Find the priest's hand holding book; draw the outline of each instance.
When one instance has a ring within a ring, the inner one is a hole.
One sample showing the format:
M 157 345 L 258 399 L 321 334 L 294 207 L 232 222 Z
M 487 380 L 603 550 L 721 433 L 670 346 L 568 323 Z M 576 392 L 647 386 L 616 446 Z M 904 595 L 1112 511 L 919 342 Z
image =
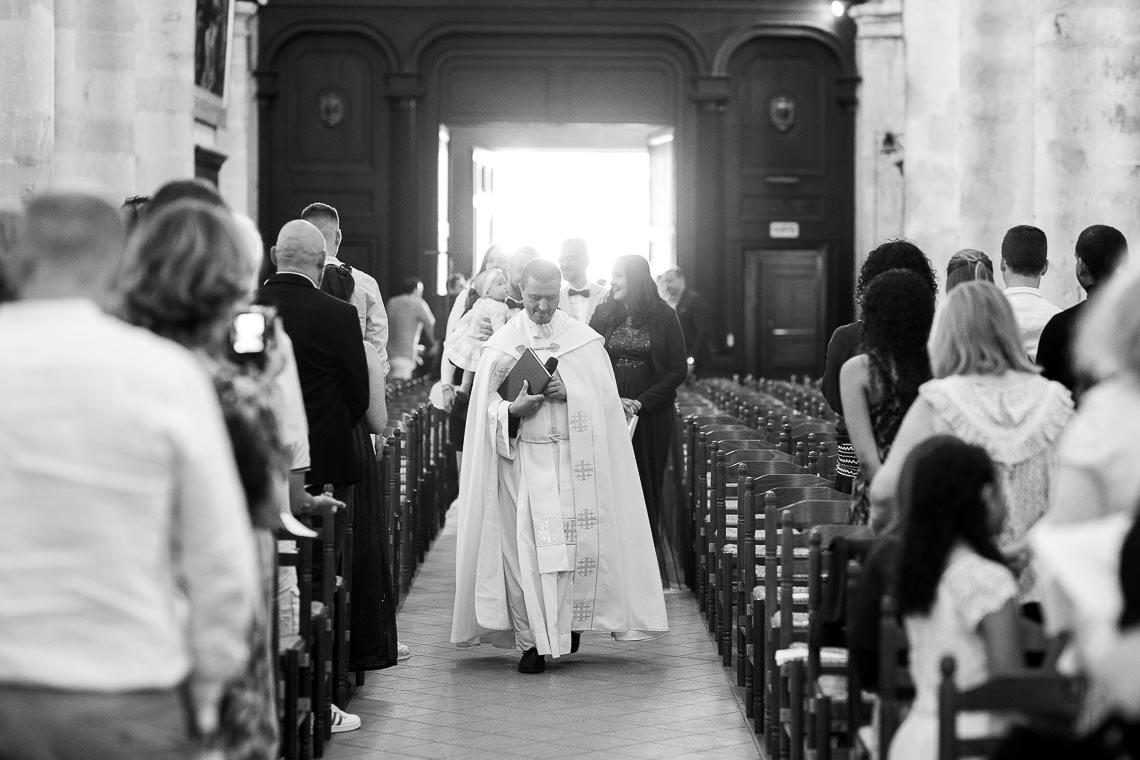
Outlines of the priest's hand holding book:
M 530 395 L 529 390 L 529 382 L 525 380 L 517 396 L 510 404 L 507 412 L 513 417 L 523 419 L 528 418 L 534 415 L 542 405 L 546 398 L 543 394 Z

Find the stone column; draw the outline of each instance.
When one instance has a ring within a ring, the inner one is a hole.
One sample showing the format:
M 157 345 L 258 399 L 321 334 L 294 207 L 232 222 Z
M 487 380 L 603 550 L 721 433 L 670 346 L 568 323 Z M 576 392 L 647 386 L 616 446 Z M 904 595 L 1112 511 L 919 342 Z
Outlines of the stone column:
M 1034 0 L 961 0 L 960 87 L 958 129 L 961 179 L 959 207 L 960 221 L 955 238 L 936 247 L 941 266 L 956 249 L 968 247 L 985 251 L 994 262 L 997 282 L 1002 285 L 1000 270 L 1000 244 L 1006 230 L 1017 224 L 1034 224 L 1034 153 L 1033 140 L 1035 113 L 1034 72 Z
M 192 177 L 194 172 L 193 107 L 193 80 L 195 16 L 193 6 L 181 0 L 136 0 L 137 14 L 135 91 L 137 107 L 134 115 L 135 135 L 135 192 L 149 195 L 170 179 Z
M 1038 223 L 1050 238 L 1050 271 L 1043 283 L 1045 295 L 1060 305 L 1069 305 L 1081 297 L 1073 273 L 1073 247 L 1079 231 L 1092 224 L 1102 223 L 1118 227 L 1128 238 L 1134 251 L 1140 246 L 1140 122 L 1140 16 L 1135 0 L 1037 0 L 1036 53 L 1036 80 L 1037 112 L 1035 138 L 1035 197 Z
M 135 0 L 106 0 L 96 3 L 89 0 L 55 0 L 55 137 L 53 174 L 56 179 L 90 181 L 103 186 L 114 197 L 122 197 L 138 191 L 135 175 L 136 49 L 137 9 Z
M 861 77 L 855 135 L 855 251 L 857 268 L 868 251 L 884 240 L 901 236 L 904 228 L 904 156 L 906 112 L 906 77 L 902 14 L 902 0 L 876 0 L 851 9 L 857 26 L 856 47 L 857 64 Z
M 414 274 L 427 282 L 435 282 L 433 258 L 430 272 L 427 265 L 422 263 L 419 218 L 421 191 L 419 164 L 420 151 L 418 109 L 422 94 L 420 76 L 413 74 L 389 74 L 386 78 L 391 109 L 391 176 L 389 252 L 391 259 L 387 272 L 387 282 L 399 282 L 401 278 Z
M 961 55 L 960 34 L 961 0 L 942 0 L 935 4 L 927 0 L 904 0 L 903 21 L 906 44 L 906 125 L 904 129 L 905 149 L 905 235 L 928 253 L 944 281 L 945 266 L 959 238 L 961 183 L 959 153 L 958 115 L 960 106 L 959 68 L 956 64 Z
M 4 105 L 0 113 L 0 205 L 16 205 L 51 180 L 54 145 L 54 55 L 55 41 L 53 0 L 27 0 L 10 6 L 11 10 L 0 16 L 0 101 Z
M 256 217 L 257 211 L 257 116 L 251 73 L 256 52 L 254 41 L 258 4 L 252 0 L 239 0 L 236 4 L 225 109 L 225 126 L 218 134 L 218 149 L 229 157 L 220 172 L 221 192 L 234 210 Z

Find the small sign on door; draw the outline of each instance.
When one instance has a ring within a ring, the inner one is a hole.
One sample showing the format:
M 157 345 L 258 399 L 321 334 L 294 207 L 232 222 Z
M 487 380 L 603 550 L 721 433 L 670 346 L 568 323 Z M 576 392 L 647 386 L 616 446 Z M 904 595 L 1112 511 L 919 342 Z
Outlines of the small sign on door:
M 795 239 L 800 237 L 800 230 L 798 222 L 792 221 L 772 221 L 769 226 L 769 234 L 771 238 L 778 239 Z

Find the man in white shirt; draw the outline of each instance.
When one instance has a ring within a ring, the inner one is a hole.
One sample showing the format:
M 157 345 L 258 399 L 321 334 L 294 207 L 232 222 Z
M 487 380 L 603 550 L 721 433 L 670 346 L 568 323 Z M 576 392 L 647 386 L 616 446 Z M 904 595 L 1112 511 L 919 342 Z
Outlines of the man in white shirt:
M 184 348 L 102 313 L 123 249 L 123 227 L 114 207 L 95 197 L 73 191 L 40 195 L 29 206 L 17 256 L 22 299 L 0 306 L 0 513 L 5 517 L 0 543 L 0 756 L 7 758 L 187 758 L 197 756 L 200 735 L 215 731 L 223 686 L 243 670 L 248 654 L 247 635 L 256 589 L 255 553 L 248 513 L 214 388 L 200 361 Z
M 1001 271 L 1006 284 L 1004 293 L 1010 304 L 1017 320 L 1023 345 L 1030 360 L 1035 362 L 1041 332 L 1048 321 L 1061 310 L 1044 298 L 1039 289 L 1041 279 L 1048 269 L 1047 250 L 1047 240 L 1044 232 L 1038 228 L 1027 225 L 1019 225 L 1009 229 L 1003 239 L 1001 250 Z
M 577 237 L 563 241 L 559 261 L 559 265 L 565 280 L 560 291 L 561 307 L 571 316 L 579 321 L 589 324 L 595 310 L 605 298 L 608 289 L 600 283 L 590 281 L 587 277 L 589 262 L 588 247 L 585 240 Z
M 357 310 L 364 341 L 374 346 L 386 376 L 390 370 L 387 348 L 389 337 L 388 318 L 377 281 L 370 275 L 352 265 L 351 272 L 355 285 L 351 303 Z M 326 241 L 326 265 L 340 266 L 343 262 L 336 257 L 343 238 L 337 210 L 328 204 L 317 202 L 309 205 L 302 211 L 301 218 L 317 227 Z

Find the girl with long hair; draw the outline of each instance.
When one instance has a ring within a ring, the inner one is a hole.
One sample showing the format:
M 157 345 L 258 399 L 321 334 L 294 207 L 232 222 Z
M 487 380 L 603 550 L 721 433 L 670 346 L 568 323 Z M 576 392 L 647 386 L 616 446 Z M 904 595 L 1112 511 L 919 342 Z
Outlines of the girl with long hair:
M 931 377 L 926 345 L 934 313 L 934 294 L 919 275 L 908 269 L 893 269 L 876 276 L 867 288 L 863 302 L 862 352 L 845 362 L 840 373 L 840 386 L 848 433 L 859 461 L 861 476 L 856 483 L 851 520 L 860 525 L 868 522 L 869 506 L 865 484 L 873 478 L 889 452 L 904 417 L 918 395 L 919 387 Z
M 909 669 L 917 692 L 913 707 L 896 734 L 889 750 L 889 760 L 932 760 L 938 757 L 938 701 L 941 660 L 947 655 L 955 657 L 957 668 L 955 678 L 959 689 L 971 689 L 997 674 L 1018 670 L 1024 666 L 1018 631 L 1017 582 L 1005 563 L 995 541 L 1005 516 L 1005 507 L 995 468 L 985 450 L 950 436 L 936 436 L 911 453 L 905 466 L 911 472 L 898 491 L 899 502 L 907 506 L 898 555 L 896 582 L 898 602 L 909 642 Z M 959 718 L 959 735 L 966 736 L 989 733 L 989 716 L 969 713 Z
M 627 254 L 615 260 L 610 293 L 594 314 L 590 326 L 604 337 L 627 418 L 638 417 L 632 441 L 659 562 L 664 571 L 664 557 L 661 547 L 662 529 L 660 511 L 665 466 L 672 439 L 675 419 L 673 407 L 677 388 L 687 377 L 687 354 L 681 327 L 675 312 L 660 297 L 646 258 Z

